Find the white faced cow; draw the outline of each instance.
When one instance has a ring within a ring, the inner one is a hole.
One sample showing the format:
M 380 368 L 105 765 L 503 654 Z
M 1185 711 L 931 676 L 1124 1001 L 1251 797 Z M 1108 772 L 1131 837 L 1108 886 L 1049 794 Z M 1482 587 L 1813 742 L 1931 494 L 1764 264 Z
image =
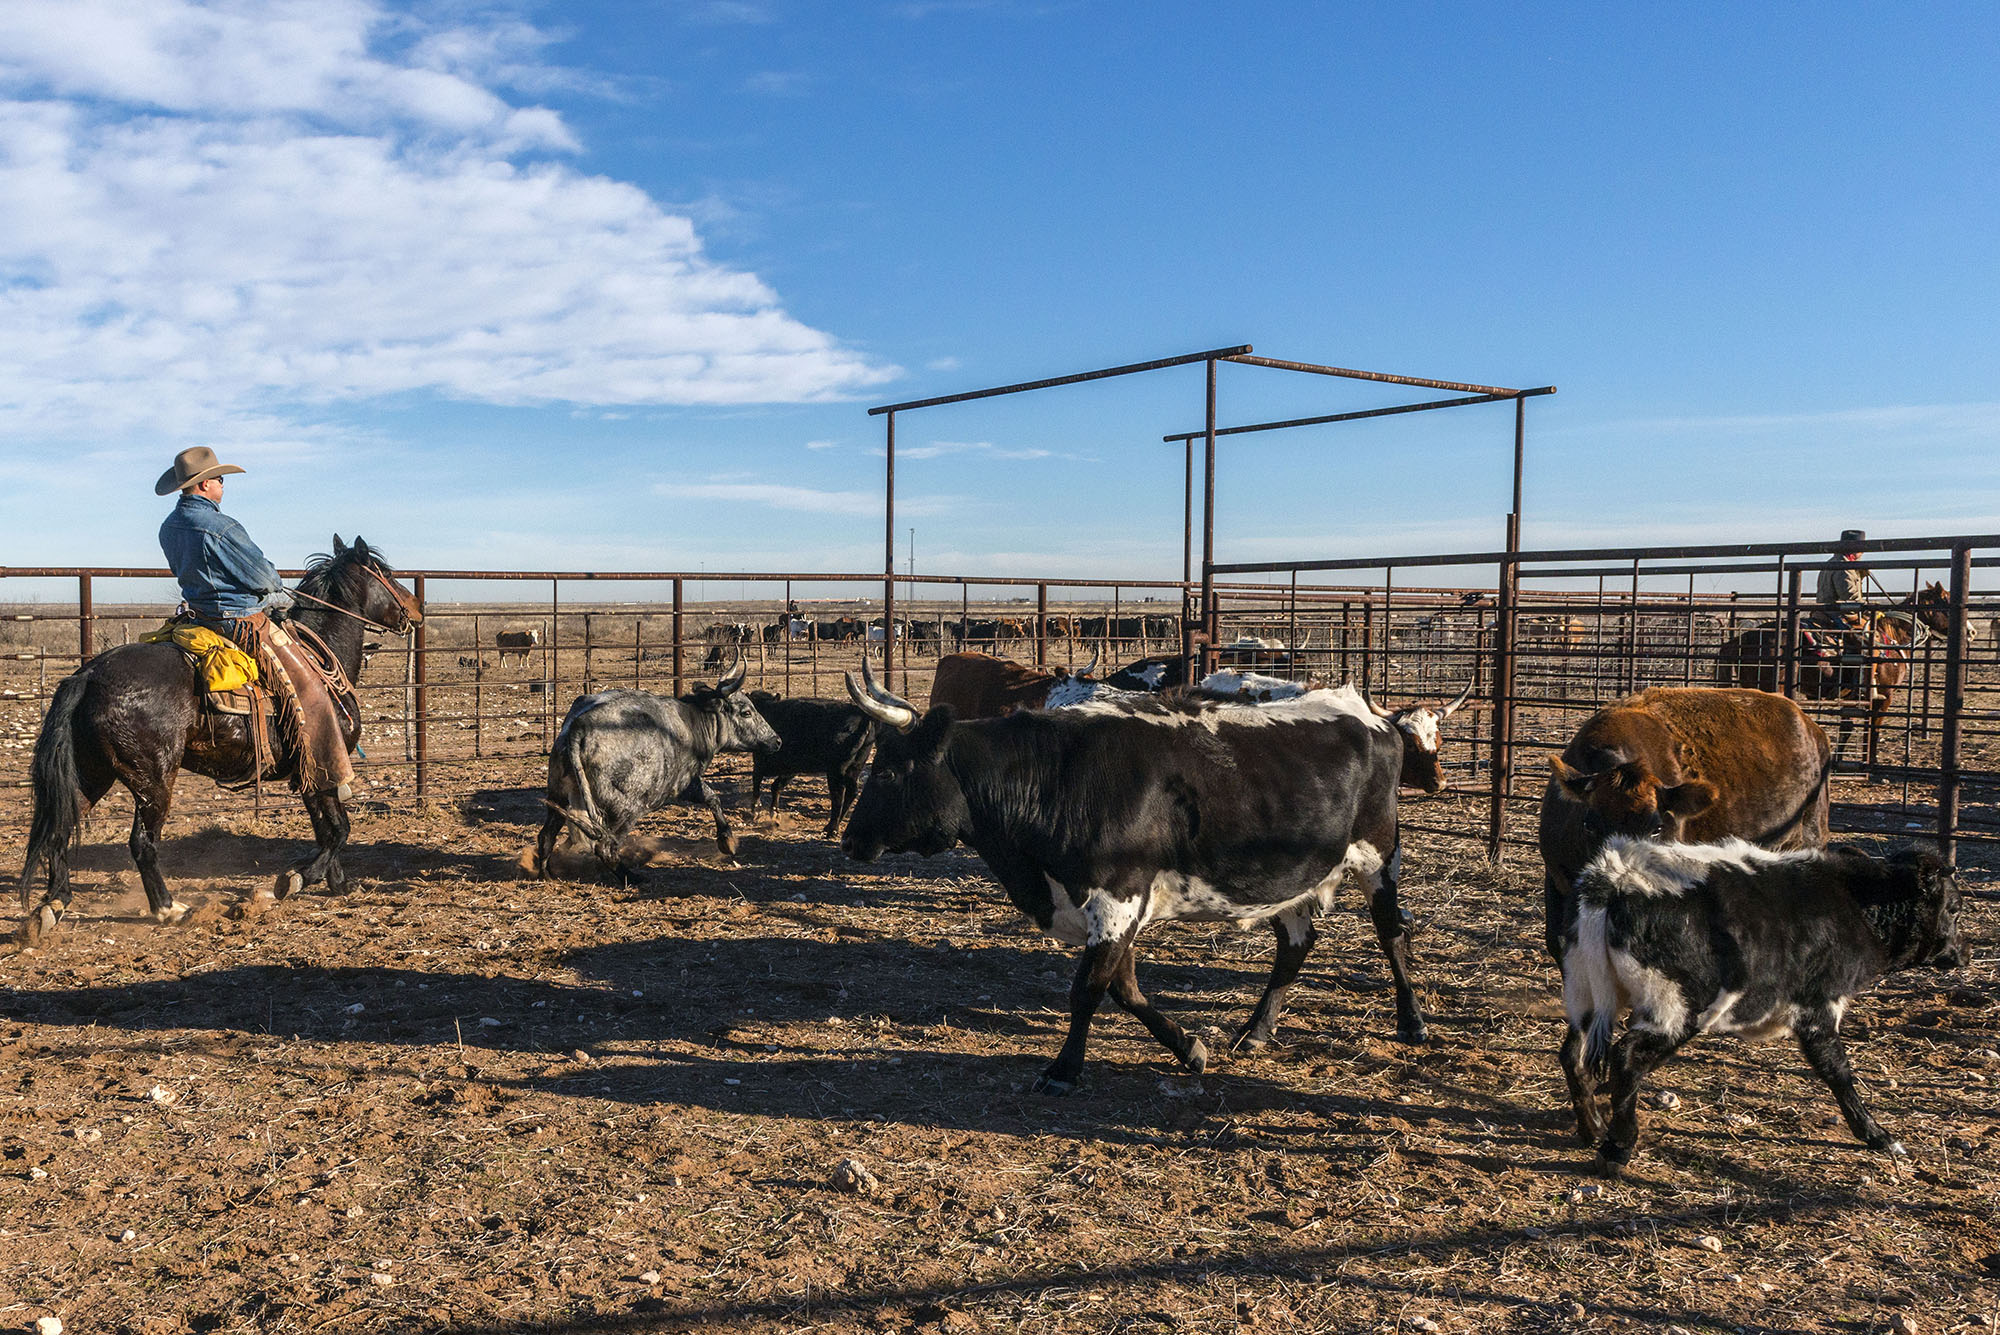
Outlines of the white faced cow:
M 733 855 L 738 845 L 715 792 L 704 780 L 705 767 L 718 750 L 769 752 L 779 749 L 781 740 L 740 691 L 747 666 L 740 663 L 713 687 L 698 686 L 678 700 L 620 687 L 579 698 L 570 708 L 550 754 L 547 804 L 550 809 L 537 841 L 536 863 L 544 877 L 550 874 L 550 854 L 566 823 L 582 834 L 590 843 L 607 877 L 616 875 L 621 842 L 640 818 L 675 801 L 700 803 L 711 810 L 720 849 Z
M 1141 697 L 961 722 L 944 706 L 925 715 L 876 685 L 863 662 L 864 684 L 847 675 L 853 701 L 881 723 L 874 766 L 841 844 L 849 856 L 866 862 L 885 852 L 943 853 L 962 840 L 976 850 L 1014 903 L 1046 933 L 1084 947 L 1072 991 L 1069 1037 L 1036 1088 L 1066 1094 L 1080 1078 L 1089 1023 L 1107 990 L 1191 1071 L 1206 1068 L 1208 1049 L 1145 999 L 1135 980 L 1135 940 L 1149 922 L 1172 920 L 1270 922 L 1278 938 L 1277 956 L 1263 997 L 1235 1042 L 1255 1046 L 1270 1040 L 1283 1000 L 1316 936 L 1313 921 L 1350 873 L 1368 887 L 1371 916 L 1395 984 L 1399 1038 L 1422 1042 L 1427 1030 L 1407 973 L 1408 921 L 1399 904 L 1398 784 L 1437 782 L 1435 753 L 1423 765 L 1397 725 L 1349 688 L 1261 706 Z

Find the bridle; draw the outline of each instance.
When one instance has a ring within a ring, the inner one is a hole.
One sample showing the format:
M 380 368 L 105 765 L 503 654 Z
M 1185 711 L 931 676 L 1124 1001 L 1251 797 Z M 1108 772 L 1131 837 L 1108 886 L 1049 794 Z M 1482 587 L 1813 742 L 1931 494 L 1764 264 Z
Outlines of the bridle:
M 294 597 L 301 598 L 358 621 L 371 629 L 390 634 L 399 634 L 421 619 L 421 614 L 414 611 L 406 596 L 371 563 L 365 560 L 358 563 L 361 569 L 377 581 L 389 594 L 406 617 L 405 627 L 399 629 L 379 623 L 359 613 L 298 589 L 286 590 Z

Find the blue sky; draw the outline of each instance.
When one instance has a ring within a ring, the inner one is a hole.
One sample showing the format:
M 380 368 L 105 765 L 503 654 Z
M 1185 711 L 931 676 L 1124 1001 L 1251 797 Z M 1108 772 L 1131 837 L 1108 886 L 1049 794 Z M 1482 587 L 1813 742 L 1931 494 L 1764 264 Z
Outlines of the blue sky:
M 880 567 L 881 422 L 869 405 L 1246 342 L 1271 356 L 1562 392 L 1531 404 L 1525 538 L 1531 546 L 2000 531 L 1998 10 L 1989 5 L 1712 7 L 674 2 L 392 5 L 11 0 L 0 29 L 0 563 L 155 563 L 153 479 L 180 447 L 205 442 L 251 469 L 226 502 L 283 565 L 358 529 L 405 567 L 856 569 Z M 899 543 L 913 527 L 920 572 L 1138 577 L 1179 573 L 1180 453 L 1158 437 L 1200 425 L 1199 369 L 906 416 L 899 425 Z M 1219 498 L 1223 560 L 1492 548 L 1507 501 L 1510 410 L 1496 406 L 1227 442 Z M 1404 402 L 1405 391 L 1224 367 L 1225 423 Z

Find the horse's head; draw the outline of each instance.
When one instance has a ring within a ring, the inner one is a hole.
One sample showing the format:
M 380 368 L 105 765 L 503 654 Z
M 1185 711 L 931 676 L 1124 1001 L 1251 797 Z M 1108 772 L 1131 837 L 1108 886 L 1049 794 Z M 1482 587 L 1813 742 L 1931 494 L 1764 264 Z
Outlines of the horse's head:
M 331 556 L 316 556 L 309 564 L 298 588 L 311 599 L 319 600 L 395 633 L 402 633 L 423 620 L 423 611 L 415 596 L 395 579 L 392 566 L 358 534 L 352 545 L 345 544 L 336 532 Z
M 1929 581 L 1916 593 L 1906 597 L 1900 605 L 1907 608 L 1933 632 L 1941 636 L 1950 634 L 1952 612 L 1951 598 L 1944 584 L 1937 581 Z

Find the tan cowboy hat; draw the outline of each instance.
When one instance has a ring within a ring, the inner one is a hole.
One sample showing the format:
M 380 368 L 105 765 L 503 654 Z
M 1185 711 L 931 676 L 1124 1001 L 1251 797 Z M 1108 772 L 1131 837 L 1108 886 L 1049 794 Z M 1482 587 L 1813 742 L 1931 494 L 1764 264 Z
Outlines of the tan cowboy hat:
M 247 471 L 239 466 L 219 463 L 213 450 L 205 445 L 182 450 L 175 458 L 173 467 L 163 473 L 156 483 L 156 495 L 162 496 L 197 485 L 211 478 L 228 474 L 240 474 Z

